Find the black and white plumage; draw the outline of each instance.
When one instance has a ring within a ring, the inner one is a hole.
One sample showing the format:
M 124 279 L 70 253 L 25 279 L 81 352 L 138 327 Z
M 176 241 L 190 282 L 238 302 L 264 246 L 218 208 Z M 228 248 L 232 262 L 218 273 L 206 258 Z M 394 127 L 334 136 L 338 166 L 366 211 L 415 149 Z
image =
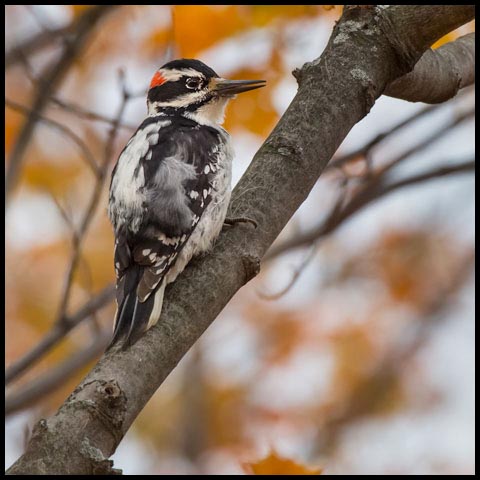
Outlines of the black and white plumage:
M 148 116 L 124 148 L 112 173 L 109 201 L 109 215 L 115 232 L 115 252 L 114 259 L 117 282 L 117 311 L 112 344 L 122 341 L 124 345 L 131 345 L 149 328 L 157 322 L 161 312 L 165 287 L 176 279 L 193 256 L 209 249 L 221 231 L 230 199 L 231 167 L 233 156 L 229 135 L 220 125 L 223 121 L 225 106 L 235 94 L 264 86 L 264 81 L 231 81 L 220 78 L 213 70 L 198 60 L 176 60 L 161 67 L 153 77 L 147 99 Z

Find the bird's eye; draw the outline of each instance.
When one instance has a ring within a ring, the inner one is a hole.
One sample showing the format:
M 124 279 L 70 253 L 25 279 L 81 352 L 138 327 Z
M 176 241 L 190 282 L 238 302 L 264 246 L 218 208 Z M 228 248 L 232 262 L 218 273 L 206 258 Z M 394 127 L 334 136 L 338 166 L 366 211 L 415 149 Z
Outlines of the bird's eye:
M 187 88 L 194 89 L 198 88 L 198 87 L 200 84 L 200 80 L 197 78 L 189 78 L 186 80 L 186 84 Z

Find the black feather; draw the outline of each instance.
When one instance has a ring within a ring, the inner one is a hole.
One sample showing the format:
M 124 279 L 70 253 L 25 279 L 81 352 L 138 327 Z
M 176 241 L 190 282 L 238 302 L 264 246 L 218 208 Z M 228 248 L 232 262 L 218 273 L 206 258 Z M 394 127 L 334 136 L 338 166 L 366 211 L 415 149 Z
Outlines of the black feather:
M 125 274 L 123 300 L 119 306 L 116 318 L 113 337 L 108 349 L 118 343 L 122 343 L 124 348 L 133 344 L 142 336 L 146 329 L 153 307 L 155 295 L 151 295 L 149 299 L 143 303 L 139 302 L 136 294 L 136 290 L 143 270 L 140 266 L 134 264 Z

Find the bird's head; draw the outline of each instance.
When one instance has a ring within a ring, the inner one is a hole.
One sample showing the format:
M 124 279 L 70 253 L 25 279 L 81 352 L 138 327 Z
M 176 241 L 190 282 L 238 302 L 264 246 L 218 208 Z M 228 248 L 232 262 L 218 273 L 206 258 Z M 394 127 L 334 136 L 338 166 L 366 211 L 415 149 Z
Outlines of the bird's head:
M 237 94 L 265 86 L 266 82 L 262 80 L 228 80 L 218 76 L 214 70 L 198 60 L 190 59 L 181 59 L 169 62 L 156 71 L 151 81 L 147 99 L 148 112 L 149 116 L 178 114 L 186 116 L 204 124 L 221 124 L 223 121 L 226 104 Z

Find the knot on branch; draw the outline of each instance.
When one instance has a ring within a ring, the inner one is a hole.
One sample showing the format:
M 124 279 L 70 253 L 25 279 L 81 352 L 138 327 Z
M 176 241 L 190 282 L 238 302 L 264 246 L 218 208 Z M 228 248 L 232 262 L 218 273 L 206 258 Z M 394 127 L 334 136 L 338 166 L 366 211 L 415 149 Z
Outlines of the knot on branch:
M 113 461 L 105 457 L 100 449 L 91 444 L 89 438 L 85 437 L 82 441 L 80 447 L 80 451 L 81 455 L 89 461 L 92 467 L 92 474 L 97 475 L 122 475 L 122 470 L 113 468 Z
M 292 74 L 296 80 L 299 87 L 303 79 L 303 67 L 302 69 L 298 68 L 295 68 L 292 72 Z
M 117 407 L 122 404 L 125 396 L 115 380 L 106 381 L 99 381 L 99 385 L 97 387 L 97 392 L 103 396 L 105 404 L 113 408 Z
M 32 430 L 31 437 L 32 439 L 37 436 L 43 434 L 48 431 L 48 425 L 46 420 L 41 418 L 33 428 Z
M 284 157 L 289 160 L 295 161 L 300 164 L 302 163 L 302 158 L 303 150 L 297 141 L 293 140 L 281 135 L 274 135 L 269 139 L 268 139 L 264 145 L 268 152 L 279 156 Z
M 97 379 L 79 386 L 68 399 L 63 408 L 68 408 L 74 410 L 82 409 L 87 411 L 99 420 L 115 439 L 119 442 L 122 437 L 122 428 L 127 409 L 127 398 L 125 394 L 118 384 L 116 380 L 103 380 Z
M 362 86 L 364 91 L 365 109 L 365 115 L 369 113 L 371 109 L 375 102 L 376 96 L 376 85 L 367 73 L 363 70 L 359 68 L 355 68 L 350 71 L 350 74 L 354 79 L 359 81 Z
M 260 267 L 261 261 L 259 257 L 252 255 L 243 255 L 241 258 L 245 274 L 245 283 L 246 283 L 256 276 L 260 271 Z

